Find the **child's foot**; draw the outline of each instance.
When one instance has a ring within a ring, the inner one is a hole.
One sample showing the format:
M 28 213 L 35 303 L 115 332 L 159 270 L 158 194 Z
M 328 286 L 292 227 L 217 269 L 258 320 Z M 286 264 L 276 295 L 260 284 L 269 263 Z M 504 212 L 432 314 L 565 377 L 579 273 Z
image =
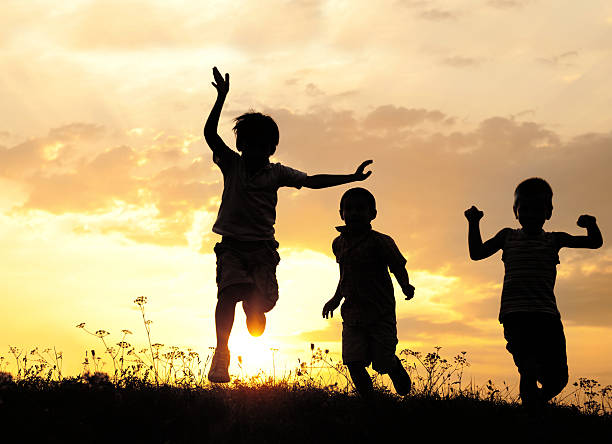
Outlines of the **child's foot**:
M 208 376 L 209 381 L 216 383 L 226 383 L 230 381 L 230 378 L 228 370 L 230 361 L 230 354 L 229 350 L 216 349 L 213 357 L 210 370 Z
M 266 320 L 265 313 L 259 309 L 255 304 L 250 304 L 246 301 L 243 301 L 243 307 L 246 317 L 246 322 L 247 328 L 249 332 L 252 336 L 257 337 L 262 335 L 265 329 L 266 325 Z
M 406 395 L 410 392 L 411 388 L 411 380 L 406 370 L 402 364 L 399 358 L 395 356 L 396 364 L 393 370 L 388 373 L 391 380 L 397 393 L 402 396 Z

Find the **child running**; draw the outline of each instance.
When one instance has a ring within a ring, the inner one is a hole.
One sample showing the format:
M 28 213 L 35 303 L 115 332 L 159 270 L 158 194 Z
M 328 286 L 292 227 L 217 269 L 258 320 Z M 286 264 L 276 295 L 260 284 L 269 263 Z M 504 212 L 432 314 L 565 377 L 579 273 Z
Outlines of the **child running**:
M 279 130 L 273 118 L 253 111 L 235 118 L 236 148 L 241 155 L 229 148 L 218 134 L 218 124 L 222 108 L 229 89 L 229 73 L 223 77 L 215 66 L 213 70 L 214 81 L 212 85 L 217 89 L 217 98 L 204 127 L 204 137 L 213 153 L 213 160 L 223 173 L 224 187 L 217 218 L 212 230 L 223 237 L 216 245 L 218 297 L 215 314 L 217 344 L 208 377 L 211 382 L 224 383 L 231 381 L 228 370 L 230 359 L 228 342 L 234 320 L 236 303 L 242 302 L 249 334 L 259 336 L 264 332 L 266 321 L 265 314 L 274 307 L 278 299 L 278 286 L 276 276 L 276 267 L 280 259 L 277 251 L 278 245 L 274 236 L 274 227 L 276 216 L 277 190 L 284 186 L 298 188 L 304 187 L 316 189 L 330 187 L 366 179 L 372 173 L 363 171 L 372 161 L 364 161 L 353 174 L 339 175 L 310 175 L 277 163 L 270 163 L 269 158 L 275 153 L 279 140 Z
M 394 289 L 388 269 L 394 274 L 408 301 L 414 297 L 414 287 L 410 284 L 408 274 L 405 268 L 406 261 L 391 237 L 373 230 L 370 223 L 377 215 L 375 197 L 365 188 L 352 188 L 345 192 L 340 201 L 340 217 L 346 224 L 336 228 L 341 234 L 333 240 L 332 248 L 340 268 L 340 279 L 335 295 L 324 305 L 322 313 L 324 318 L 333 317 L 333 312 L 344 298 L 341 311 L 343 321 L 342 340 L 342 358 L 349 371 L 357 392 L 364 397 L 369 397 L 373 391 L 372 381 L 366 369 L 371 363 L 374 370 L 389 375 L 398 394 L 407 395 L 411 387 L 411 380 L 395 352 L 398 341 L 397 336 Z
M 587 229 L 587 236 L 575 236 L 562 232 L 547 232 L 543 230 L 544 223 L 551 218 L 553 207 L 552 202 L 553 192 L 549 184 L 541 178 L 530 178 L 520 183 L 515 190 L 513 210 L 521 229 L 504 228 L 484 243 L 481 238 L 479 223 L 484 213 L 473 206 L 464 212 L 469 224 L 468 242 L 470 258 L 474 260 L 486 259 L 501 249 L 505 270 L 499 319 L 503 326 L 507 349 L 512 355 L 520 376 L 520 395 L 523 405 L 533 412 L 539 411 L 548 401 L 561 392 L 568 382 L 568 372 L 564 331 L 554 292 L 556 276 L 556 266 L 559 262 L 559 250 L 564 247 L 597 249 L 604 243 L 594 216 L 583 215 L 578 218 L 577 225 Z

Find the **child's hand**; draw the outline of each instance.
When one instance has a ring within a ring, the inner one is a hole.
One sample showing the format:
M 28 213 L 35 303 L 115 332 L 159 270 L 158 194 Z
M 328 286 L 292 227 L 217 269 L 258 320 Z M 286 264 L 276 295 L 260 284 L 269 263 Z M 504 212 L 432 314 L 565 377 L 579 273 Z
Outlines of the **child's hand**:
M 333 318 L 333 311 L 339 306 L 340 302 L 340 301 L 335 298 L 332 298 L 324 305 L 322 313 L 323 318 L 327 319 L 329 318 Z
M 464 214 L 468 221 L 471 222 L 476 222 L 480 220 L 484 215 L 484 213 L 474 206 L 472 206 L 472 207 L 465 211 Z
M 407 299 L 404 300 L 410 300 L 414 297 L 415 287 L 410 284 L 409 283 L 406 287 L 402 288 L 402 290 Z
M 367 160 L 363 162 L 362 162 L 354 174 L 355 178 L 355 180 L 360 181 L 364 180 L 370 176 L 372 172 L 368 171 L 364 173 L 364 169 L 374 161 L 372 160 Z
M 213 74 L 215 82 L 212 82 L 212 84 L 217 90 L 219 95 L 227 95 L 229 88 L 229 73 L 226 73 L 224 79 L 217 67 L 213 67 Z
M 586 215 L 581 215 L 578 219 L 576 224 L 580 227 L 586 228 L 590 226 L 596 225 L 596 219 L 594 216 Z

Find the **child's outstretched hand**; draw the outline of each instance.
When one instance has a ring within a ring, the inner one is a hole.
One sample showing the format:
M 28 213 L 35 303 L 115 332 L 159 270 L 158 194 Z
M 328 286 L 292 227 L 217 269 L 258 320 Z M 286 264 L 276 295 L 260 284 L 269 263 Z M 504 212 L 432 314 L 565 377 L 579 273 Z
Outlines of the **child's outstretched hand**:
M 405 301 L 406 300 L 410 300 L 414 297 L 415 287 L 409 284 L 404 288 L 401 289 L 406 297 Z
M 594 216 L 586 215 L 582 215 L 577 219 L 577 224 L 579 227 L 586 228 L 588 227 L 596 224 L 596 219 Z
M 369 165 L 373 163 L 373 160 L 367 160 L 363 162 L 362 162 L 354 174 L 355 178 L 355 180 L 360 181 L 367 179 L 367 178 L 371 175 L 372 171 L 368 171 L 364 173 L 364 169 Z
M 467 209 L 464 213 L 465 216 L 469 222 L 476 222 L 480 220 L 484 215 L 484 213 L 474 206 L 470 207 L 472 208 Z
M 338 308 L 340 302 L 341 301 L 335 298 L 332 298 L 324 305 L 322 313 L 323 318 L 327 319 L 329 318 L 333 318 L 333 311 Z
M 212 84 L 217 90 L 219 95 L 227 95 L 229 88 L 229 73 L 226 73 L 224 78 L 216 67 L 213 67 L 213 74 L 215 82 L 212 82 Z

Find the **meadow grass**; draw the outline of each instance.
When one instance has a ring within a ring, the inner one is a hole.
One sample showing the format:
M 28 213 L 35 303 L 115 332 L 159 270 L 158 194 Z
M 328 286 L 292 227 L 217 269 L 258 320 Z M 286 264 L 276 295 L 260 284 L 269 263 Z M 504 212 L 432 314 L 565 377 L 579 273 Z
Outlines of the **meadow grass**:
M 110 333 L 104 330 L 89 331 L 84 323 L 76 326 L 97 339 L 105 350 L 102 356 L 93 349 L 86 351 L 81 374 L 68 377 L 62 373 L 62 353 L 52 349 L 26 351 L 10 346 L 11 361 L 0 357 L 0 417 L 5 430 L 23 433 L 20 441 L 65 442 L 286 442 L 297 443 L 381 440 L 395 436 L 439 442 L 465 438 L 479 442 L 534 439 L 544 440 L 576 438 L 581 440 L 602 433 L 612 433 L 611 388 L 589 378 L 580 378 L 564 396 L 552 403 L 536 419 L 523 410 L 517 396 L 508 386 L 498 387 L 491 381 L 481 387 L 464 381 L 464 373 L 469 364 L 466 351 L 449 360 L 440 355 L 440 346 L 428 353 L 404 349 L 400 356 L 413 381 L 413 390 L 407 398 L 396 396 L 387 378 L 374 373 L 375 397 L 366 400 L 356 395 L 346 366 L 333 359 L 329 351 L 310 344 L 310 358 L 278 376 L 261 371 L 254 375 L 239 374 L 228 384 L 211 384 L 205 379 L 213 350 L 204 358 L 194 351 L 152 342 L 150 325 L 145 312 L 146 297 L 135 299 L 141 313 L 149 344 L 138 350 L 126 340 L 132 332 L 123 329 L 115 345 L 110 345 Z

